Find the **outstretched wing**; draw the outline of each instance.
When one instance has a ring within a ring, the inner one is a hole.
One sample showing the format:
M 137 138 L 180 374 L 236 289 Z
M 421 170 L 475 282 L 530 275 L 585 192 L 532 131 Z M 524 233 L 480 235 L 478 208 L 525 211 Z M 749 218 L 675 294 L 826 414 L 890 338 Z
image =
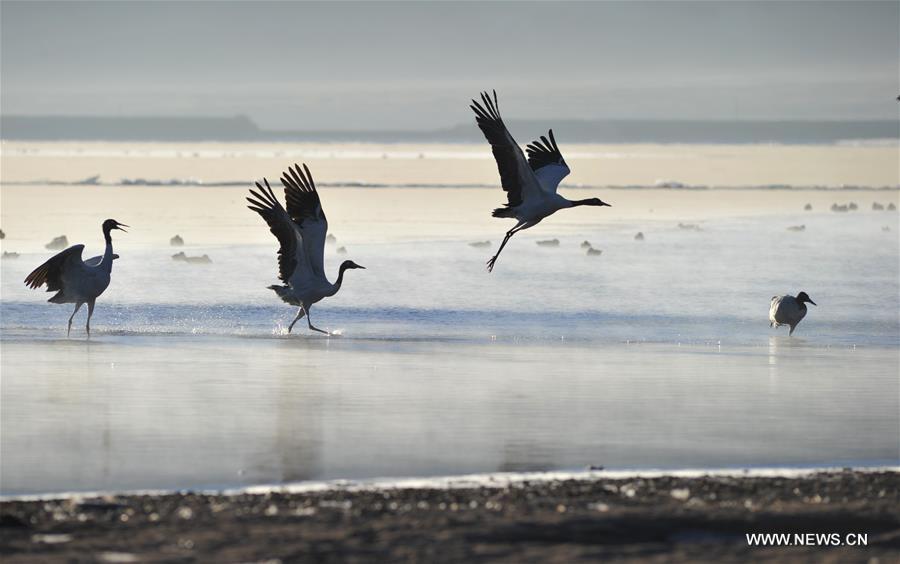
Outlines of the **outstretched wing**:
M 79 244 L 70 247 L 53 256 L 28 275 L 24 281 L 26 285 L 33 289 L 38 288 L 46 283 L 48 292 L 64 290 L 65 281 L 72 272 L 86 267 L 82 260 L 83 244 Z
M 486 92 L 481 93 L 482 105 L 473 99 L 471 107 L 476 114 L 476 122 L 491 145 L 494 157 L 497 163 L 503 189 L 507 194 L 508 201 L 507 206 L 512 207 L 518 206 L 525 200 L 540 196 L 540 184 L 528 164 L 522 151 L 509 132 L 499 114 L 496 92 L 493 91 L 493 101 Z
M 298 251 L 302 254 L 302 249 L 299 243 L 297 229 L 287 212 L 275 196 L 266 178 L 264 178 L 265 188 L 257 182 L 258 192 L 250 190 L 252 197 L 245 198 L 250 204 L 248 208 L 258 213 L 267 223 L 271 231 L 279 241 L 280 247 L 278 252 L 279 278 L 287 284 L 297 268 L 298 262 Z
M 571 173 L 558 147 L 551 128 L 549 132 L 549 138 L 542 136 L 527 146 L 528 162 L 535 175 L 538 179 L 543 190 L 551 193 L 555 193 L 561 180 Z
M 295 165 L 282 174 L 281 181 L 284 186 L 285 196 L 287 204 L 287 213 L 296 225 L 301 237 L 301 242 L 308 265 L 314 275 L 325 278 L 324 265 L 324 251 L 327 234 L 328 224 L 311 174 L 308 168 L 304 163 L 302 171 L 299 165 Z

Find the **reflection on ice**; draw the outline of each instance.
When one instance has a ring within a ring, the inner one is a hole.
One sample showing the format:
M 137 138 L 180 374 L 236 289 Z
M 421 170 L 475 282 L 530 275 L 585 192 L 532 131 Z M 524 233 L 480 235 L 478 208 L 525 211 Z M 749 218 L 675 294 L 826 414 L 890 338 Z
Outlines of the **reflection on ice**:
M 891 464 L 897 461 L 898 393 L 896 350 L 821 348 L 796 343 L 767 349 L 752 347 L 591 344 L 512 342 L 371 341 L 341 338 L 229 338 L 200 336 L 186 340 L 128 335 L 90 342 L 11 340 L 2 342 L 3 493 L 112 489 L 212 487 L 318 479 L 429 476 L 480 472 L 587 468 L 669 468 Z M 24 370 L 40 357 L 42 371 Z M 779 373 L 771 372 L 773 356 Z

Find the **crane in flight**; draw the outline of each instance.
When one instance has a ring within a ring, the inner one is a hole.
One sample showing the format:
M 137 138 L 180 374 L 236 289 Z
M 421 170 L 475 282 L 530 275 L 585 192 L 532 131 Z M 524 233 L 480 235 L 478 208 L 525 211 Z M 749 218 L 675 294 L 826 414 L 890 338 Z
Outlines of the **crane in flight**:
M 113 260 L 119 257 L 113 253 L 111 231 L 116 229 L 124 231 L 127 226 L 113 219 L 107 219 L 101 224 L 106 244 L 104 254 L 87 260 L 82 260 L 83 244 L 74 245 L 56 254 L 28 275 L 25 280 L 25 284 L 34 290 L 45 284 L 48 292 L 58 292 L 47 301 L 58 304 L 75 303 L 75 308 L 68 321 L 67 338 L 70 334 L 73 318 L 83 304 L 88 303 L 88 315 L 86 325 L 87 336 L 90 337 L 90 323 L 96 300 L 110 284 Z
M 267 180 L 263 179 L 265 187 L 257 181 L 256 186 L 259 191 L 250 190 L 251 196 L 246 199 L 251 204 L 247 207 L 259 214 L 266 222 L 280 244 L 278 255 L 279 277 L 283 284 L 269 286 L 284 302 L 299 307 L 298 312 L 288 328 L 289 334 L 298 320 L 306 316 L 310 330 L 330 335 L 331 334 L 312 325 L 310 315 L 311 306 L 323 299 L 334 295 L 340 290 L 346 269 L 365 269 L 349 259 L 340 264 L 337 280 L 332 284 L 324 273 L 324 253 L 328 224 L 311 174 L 305 163 L 302 169 L 296 164 L 281 176 L 287 208 L 279 202 Z
M 507 202 L 504 206 L 493 210 L 493 217 L 517 219 L 517 224 L 507 232 L 497 252 L 487 263 L 488 271 L 492 271 L 497 259 L 508 241 L 515 233 L 533 226 L 559 210 L 580 206 L 611 206 L 597 197 L 580 200 L 568 200 L 557 193 L 559 183 L 571 172 L 564 160 L 551 130 L 548 137 L 542 136 L 527 146 L 527 158 L 506 127 L 500 115 L 496 92 L 494 90 L 492 99 L 486 91 L 481 94 L 482 103 L 472 100 L 471 109 L 476 113 L 476 122 L 490 144 L 499 170 L 502 188 L 507 194 Z

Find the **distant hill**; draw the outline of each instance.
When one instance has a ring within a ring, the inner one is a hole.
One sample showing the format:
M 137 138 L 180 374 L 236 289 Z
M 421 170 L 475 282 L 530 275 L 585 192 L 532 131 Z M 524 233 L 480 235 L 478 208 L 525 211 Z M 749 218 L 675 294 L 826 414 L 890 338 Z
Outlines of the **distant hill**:
M 101 117 L 47 116 L 0 116 L 0 138 L 7 140 L 97 140 L 120 141 L 299 141 L 343 142 L 352 141 L 375 142 L 479 142 L 484 140 L 474 123 L 433 130 L 290 131 L 260 129 L 249 117 Z M 560 142 L 631 143 L 742 143 L 831 144 L 839 141 L 879 139 L 900 140 L 900 123 L 893 121 L 766 121 L 634 120 L 511 120 L 507 124 L 520 143 L 525 143 L 553 128 Z

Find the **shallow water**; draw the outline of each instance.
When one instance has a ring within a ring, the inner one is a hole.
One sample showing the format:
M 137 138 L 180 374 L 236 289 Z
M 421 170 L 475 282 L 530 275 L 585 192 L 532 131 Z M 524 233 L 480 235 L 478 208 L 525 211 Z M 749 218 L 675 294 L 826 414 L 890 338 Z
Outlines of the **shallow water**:
M 188 247 L 188 255 L 208 253 L 215 262 L 204 267 L 171 261 L 171 247 L 130 249 L 115 265 L 113 284 L 97 305 L 91 342 L 83 340 L 83 311 L 69 341 L 63 337 L 70 306 L 50 306 L 20 281 L 47 253 L 29 253 L 2 263 L 2 494 L 82 490 L 217 487 L 314 479 L 428 476 L 475 472 L 568 469 L 600 464 L 608 468 L 690 468 L 896 464 L 900 458 L 898 248 L 896 215 L 819 213 L 717 218 L 701 221 L 702 231 L 686 231 L 668 222 L 557 225 L 515 237 L 490 276 L 483 267 L 492 250 L 471 248 L 468 239 L 355 243 L 347 255 L 369 269 L 349 272 L 341 293 L 312 309 L 315 324 L 342 333 L 329 339 L 297 327 L 293 336 L 284 332 L 294 312 L 264 287 L 275 281 L 274 244 Z M 770 296 L 804 289 L 817 301 L 793 337 L 766 324 Z M 604 251 L 601 257 L 587 257 L 578 245 L 585 238 Z M 331 246 L 325 262 L 331 272 L 343 258 Z M 559 248 L 537 247 L 535 241 L 553 236 L 562 240 Z M 806 224 L 803 233 L 786 233 L 785 225 Z M 641 243 L 632 238 L 639 227 L 648 237 Z
M 348 243 L 348 255 L 337 255 L 335 243 L 326 248 L 326 269 L 333 277 L 341 260 L 351 258 L 368 269 L 347 271 L 345 285 L 338 294 L 311 309 L 315 324 L 357 338 L 461 339 L 465 341 L 532 339 L 539 341 L 565 340 L 587 344 L 632 342 L 689 343 L 766 346 L 768 336 L 787 332 L 768 330 L 768 304 L 772 295 L 807 291 L 816 302 L 795 334 L 823 346 L 897 346 L 900 339 L 900 249 L 897 213 L 807 214 L 789 214 L 718 218 L 698 221 L 701 231 L 685 230 L 667 221 L 540 225 L 513 238 L 490 275 L 483 265 L 500 241 L 496 236 L 488 248 L 473 248 L 466 243 L 480 238 L 409 240 L 416 223 L 403 227 L 404 235 L 387 241 Z M 95 332 L 120 334 L 273 336 L 282 334 L 295 313 L 265 287 L 277 281 L 274 237 L 271 244 L 126 248 L 114 265 L 113 283 L 102 297 L 92 323 Z M 42 251 L 2 262 L 3 339 L 39 339 L 59 337 L 72 306 L 49 306 L 43 302 L 50 295 L 26 289 L 21 280 L 50 254 Z M 169 256 L 180 249 L 192 255 L 209 254 L 213 264 L 194 265 L 173 261 Z M 588 257 L 579 244 L 587 239 L 604 254 Z M 557 248 L 539 247 L 535 241 L 552 237 L 562 241 Z M 77 317 L 75 336 L 83 335 L 84 311 Z M 786 232 L 786 225 L 806 225 L 801 233 Z M 647 235 L 644 241 L 633 240 L 638 229 Z M 506 224 L 497 223 L 498 235 Z

